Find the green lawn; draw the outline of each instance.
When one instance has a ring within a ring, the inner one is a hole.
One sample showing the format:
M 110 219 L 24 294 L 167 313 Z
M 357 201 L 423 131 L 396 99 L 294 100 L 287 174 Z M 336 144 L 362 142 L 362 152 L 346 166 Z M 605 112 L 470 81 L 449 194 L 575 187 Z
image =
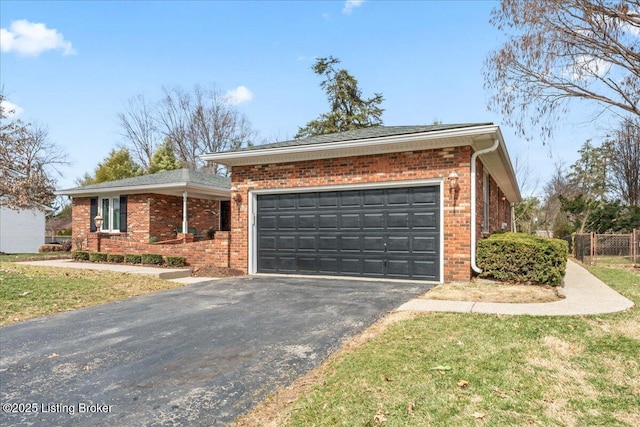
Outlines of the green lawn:
M 640 311 L 637 307 L 629 311 L 611 315 L 576 317 L 542 317 L 428 313 L 393 323 L 382 332 L 352 351 L 344 351 L 320 368 L 311 387 L 301 386 L 303 394 L 283 404 L 277 404 L 277 395 L 247 418 L 238 420 L 238 425 L 258 425 L 275 418 L 268 412 L 277 413 L 278 425 L 297 426 L 450 426 L 640 426 Z M 640 300 L 640 274 L 615 269 L 592 267 L 593 273 L 638 304 Z
M 48 252 L 46 253 L 32 253 L 10 254 L 0 254 L 0 262 L 9 262 L 28 261 L 35 260 L 58 259 L 67 259 L 71 258 L 71 252 Z
M 36 317 L 122 299 L 129 297 L 181 286 L 181 284 L 148 276 L 93 271 L 29 266 L 0 261 L 0 326 L 19 321 Z

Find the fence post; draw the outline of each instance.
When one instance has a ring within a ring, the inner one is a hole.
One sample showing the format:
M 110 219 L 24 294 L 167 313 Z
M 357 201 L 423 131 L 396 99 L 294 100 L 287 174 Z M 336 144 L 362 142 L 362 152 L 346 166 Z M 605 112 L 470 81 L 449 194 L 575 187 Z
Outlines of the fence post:
M 591 265 L 595 265 L 596 261 L 596 237 L 594 232 L 591 232 L 590 235 L 590 259 L 591 257 L 590 262 Z

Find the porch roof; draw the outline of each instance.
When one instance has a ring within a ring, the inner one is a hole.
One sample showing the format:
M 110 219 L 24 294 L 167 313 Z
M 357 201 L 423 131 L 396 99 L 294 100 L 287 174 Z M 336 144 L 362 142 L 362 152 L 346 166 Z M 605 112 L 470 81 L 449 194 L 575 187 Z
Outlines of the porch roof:
M 150 193 L 180 196 L 186 191 L 190 197 L 227 200 L 230 198 L 230 179 L 206 172 L 184 169 L 178 169 L 154 174 L 95 184 L 56 191 L 55 194 L 82 197 L 116 194 L 120 195 Z

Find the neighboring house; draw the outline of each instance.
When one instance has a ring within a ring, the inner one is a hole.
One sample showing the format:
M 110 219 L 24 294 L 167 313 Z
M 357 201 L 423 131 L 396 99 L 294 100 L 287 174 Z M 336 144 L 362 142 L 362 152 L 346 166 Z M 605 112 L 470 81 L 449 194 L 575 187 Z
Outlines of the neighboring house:
M 522 198 L 500 129 L 491 123 L 476 124 L 417 126 L 381 126 L 204 155 L 202 159 L 231 166 L 231 216 L 230 267 L 250 273 L 268 273 L 429 280 L 438 282 L 467 281 L 478 268 L 475 261 L 477 240 L 495 231 L 512 229 L 512 206 Z
M 167 255 L 186 256 L 191 263 L 208 263 L 228 267 L 229 193 L 229 179 L 204 172 L 182 169 L 57 191 L 57 195 L 72 196 L 72 229 L 75 248 L 113 253 L 159 253 Z M 95 220 L 97 216 L 102 218 L 101 229 L 97 229 Z M 215 238 L 211 240 L 208 234 L 209 230 L 215 231 Z M 158 242 L 152 246 L 149 242 Z
M 41 245 L 45 243 L 45 212 L 37 209 L 29 209 L 15 210 L 1 205 L 0 201 L 0 253 L 36 253 Z

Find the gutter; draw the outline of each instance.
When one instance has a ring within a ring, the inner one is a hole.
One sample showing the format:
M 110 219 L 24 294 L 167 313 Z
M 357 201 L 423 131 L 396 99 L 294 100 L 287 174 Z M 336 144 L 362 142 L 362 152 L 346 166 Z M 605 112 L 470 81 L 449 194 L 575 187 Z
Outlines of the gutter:
M 478 274 L 484 271 L 478 267 L 476 263 L 476 230 L 477 226 L 476 215 L 477 215 L 476 208 L 476 168 L 476 160 L 479 155 L 485 154 L 496 150 L 500 144 L 500 140 L 496 138 L 493 145 L 490 147 L 474 152 L 471 158 L 471 266 L 474 272 L 478 273 Z

